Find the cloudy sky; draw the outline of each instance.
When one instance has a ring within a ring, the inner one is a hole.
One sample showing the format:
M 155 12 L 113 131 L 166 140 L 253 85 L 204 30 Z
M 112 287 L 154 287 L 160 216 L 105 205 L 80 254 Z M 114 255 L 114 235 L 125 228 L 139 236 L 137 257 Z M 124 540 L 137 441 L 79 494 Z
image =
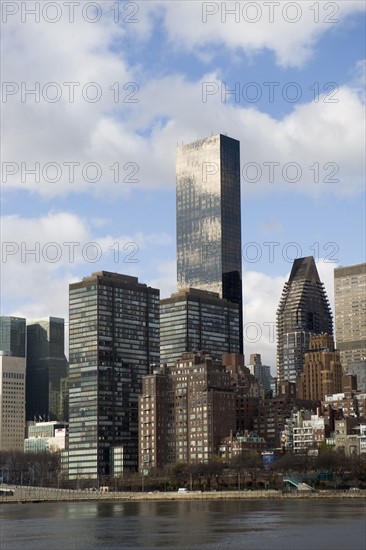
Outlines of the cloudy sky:
M 2 2 L 2 119 L 2 314 L 31 317 L 68 315 L 68 284 L 101 269 L 136 275 L 139 280 L 160 288 L 164 298 L 176 290 L 175 245 L 175 146 L 221 132 L 241 142 L 242 222 L 245 348 L 246 356 L 257 351 L 268 365 L 275 366 L 274 322 L 281 291 L 295 257 L 313 255 L 333 305 L 333 268 L 365 261 L 365 130 L 364 126 L 365 42 L 364 1 L 233 2 L 165 1 L 126 2 L 110 1 L 80 2 Z

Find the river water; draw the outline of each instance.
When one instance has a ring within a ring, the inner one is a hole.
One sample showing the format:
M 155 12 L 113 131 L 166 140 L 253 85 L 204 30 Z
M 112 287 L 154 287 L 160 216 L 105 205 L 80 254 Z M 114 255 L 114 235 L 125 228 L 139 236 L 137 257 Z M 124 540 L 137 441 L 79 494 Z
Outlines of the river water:
M 0 504 L 0 550 L 85 550 L 117 548 L 126 549 L 144 548 L 179 549 L 189 548 L 207 550 L 218 549 L 267 550 L 366 550 L 366 513 L 365 503 L 358 499 L 337 500 L 333 499 L 313 500 L 275 500 L 134 502 L 74 502 L 11 504 Z

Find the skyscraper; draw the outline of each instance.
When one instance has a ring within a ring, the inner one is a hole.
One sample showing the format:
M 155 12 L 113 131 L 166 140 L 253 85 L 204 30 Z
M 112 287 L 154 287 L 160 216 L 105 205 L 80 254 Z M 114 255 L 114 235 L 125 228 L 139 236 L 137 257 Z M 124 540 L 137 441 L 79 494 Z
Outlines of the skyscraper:
M 150 364 L 159 362 L 159 291 L 139 282 L 135 277 L 102 271 L 94 273 L 81 281 L 70 285 L 70 377 L 69 410 L 69 479 L 88 478 L 106 483 L 108 476 L 120 474 L 129 469 L 136 470 L 138 463 L 138 396 L 141 391 L 142 376 L 146 375 Z
M 13 356 L 5 355 L 6 352 L 0 352 L 0 451 L 23 451 L 24 447 L 25 429 L 25 391 L 26 369 L 25 358 Z
M 193 288 L 217 292 L 219 296 L 239 305 L 240 352 L 243 353 L 242 284 L 240 181 L 240 150 L 238 141 L 220 134 L 177 147 L 176 162 L 177 200 L 177 261 L 178 289 Z
M 321 401 L 329 394 L 336 394 L 342 392 L 342 369 L 340 359 L 339 351 L 334 349 L 334 341 L 333 336 L 325 334 L 311 336 L 310 341 L 310 348 L 304 355 L 304 369 L 299 378 L 299 397 L 306 400 Z
M 207 462 L 217 456 L 221 438 L 229 435 L 231 430 L 236 430 L 236 397 L 230 374 L 222 363 L 202 353 L 183 353 L 181 357 L 171 369 L 157 368 L 154 373 L 144 378 L 143 384 L 144 390 L 140 398 L 140 469 L 148 469 L 178 462 L 194 463 Z M 159 449 L 161 443 L 164 449 Z
M 221 360 L 222 355 L 229 353 L 239 353 L 240 345 L 239 322 L 239 306 L 220 297 L 217 293 L 194 289 L 187 289 L 173 294 L 170 298 L 161 300 L 160 311 L 160 335 L 161 339 L 160 353 L 162 361 L 172 368 L 184 352 L 203 351 L 207 352 L 212 358 Z
M 26 347 L 26 319 L 22 318 L 7 316 L 2 316 L 0 319 L 0 351 L 3 351 L 5 354 L 17 357 L 25 357 Z
M 366 359 L 366 263 L 344 267 L 334 269 L 335 305 L 336 343 L 341 355 L 341 361 L 344 371 L 350 365 L 356 363 L 360 363 L 360 369 L 362 370 L 362 364 Z M 365 370 L 365 362 L 363 368 Z
M 313 256 L 295 259 L 289 279 L 285 284 L 277 312 L 277 371 L 279 382 L 288 381 L 296 383 L 299 375 L 303 371 L 304 354 L 309 348 L 311 334 L 327 333 L 332 336 L 333 330 L 332 314 L 323 284 L 320 280 Z
M 26 320 L 21 317 L 8 317 L 4 316 L 0 318 L 0 451 L 23 451 L 24 447 L 25 427 L 25 362 Z
M 153 368 L 151 373 L 143 377 L 142 382 L 142 391 L 139 399 L 139 469 L 143 471 L 153 468 L 162 468 L 168 464 L 174 464 L 176 459 L 175 452 L 174 407 L 173 390 L 173 386 L 170 374 L 166 365 Z
M 57 420 L 66 420 L 62 397 L 62 382 L 68 378 L 68 366 L 64 351 L 64 319 L 55 317 L 48 317 L 43 319 L 28 321 L 27 326 L 27 353 L 26 408 L 26 420 L 31 421 L 41 418 L 48 421 Z
M 247 366 L 251 374 L 255 376 L 256 379 L 260 381 L 265 391 L 271 391 L 271 377 L 270 366 L 262 364 L 261 359 L 261 354 L 250 354 L 250 361 Z

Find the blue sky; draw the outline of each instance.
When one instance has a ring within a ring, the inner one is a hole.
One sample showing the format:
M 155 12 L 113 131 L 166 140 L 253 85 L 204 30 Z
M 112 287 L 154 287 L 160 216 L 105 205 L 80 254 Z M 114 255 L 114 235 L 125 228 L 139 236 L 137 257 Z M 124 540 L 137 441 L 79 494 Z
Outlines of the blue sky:
M 332 304 L 334 266 L 365 262 L 365 147 L 364 138 L 365 30 L 363 1 L 271 3 L 255 2 L 120 2 L 118 15 L 115 2 L 104 1 L 74 6 L 73 18 L 63 1 L 39 14 L 39 21 L 25 10 L 36 2 L 2 2 L 3 37 L 2 162 L 2 314 L 32 318 L 50 315 L 68 317 L 68 284 L 101 268 L 136 275 L 143 282 L 159 287 L 163 297 L 175 291 L 175 147 L 214 133 L 225 133 L 241 141 L 242 191 L 242 226 L 246 355 L 258 352 L 268 364 L 275 365 L 275 345 L 271 331 L 280 294 L 294 258 L 313 254 Z M 236 15 L 224 11 L 236 8 Z M 271 22 L 269 3 L 274 11 Z

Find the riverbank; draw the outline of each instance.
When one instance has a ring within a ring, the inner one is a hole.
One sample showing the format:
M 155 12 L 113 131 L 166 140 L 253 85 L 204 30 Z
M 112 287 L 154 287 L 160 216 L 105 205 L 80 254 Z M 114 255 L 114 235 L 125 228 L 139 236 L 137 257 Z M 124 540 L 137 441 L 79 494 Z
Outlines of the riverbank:
M 43 502 L 92 501 L 118 502 L 139 501 L 197 501 L 228 500 L 273 499 L 277 500 L 298 499 L 366 499 L 366 490 L 354 491 L 347 490 L 343 491 L 334 490 L 314 491 L 299 491 L 283 492 L 279 490 L 255 490 L 204 492 L 194 491 L 185 493 L 171 492 L 104 492 L 106 493 L 61 489 L 56 489 L 18 486 L 13 488 L 14 494 L 10 496 L 0 496 L 0 503 L 26 503 L 30 502 L 37 503 Z

